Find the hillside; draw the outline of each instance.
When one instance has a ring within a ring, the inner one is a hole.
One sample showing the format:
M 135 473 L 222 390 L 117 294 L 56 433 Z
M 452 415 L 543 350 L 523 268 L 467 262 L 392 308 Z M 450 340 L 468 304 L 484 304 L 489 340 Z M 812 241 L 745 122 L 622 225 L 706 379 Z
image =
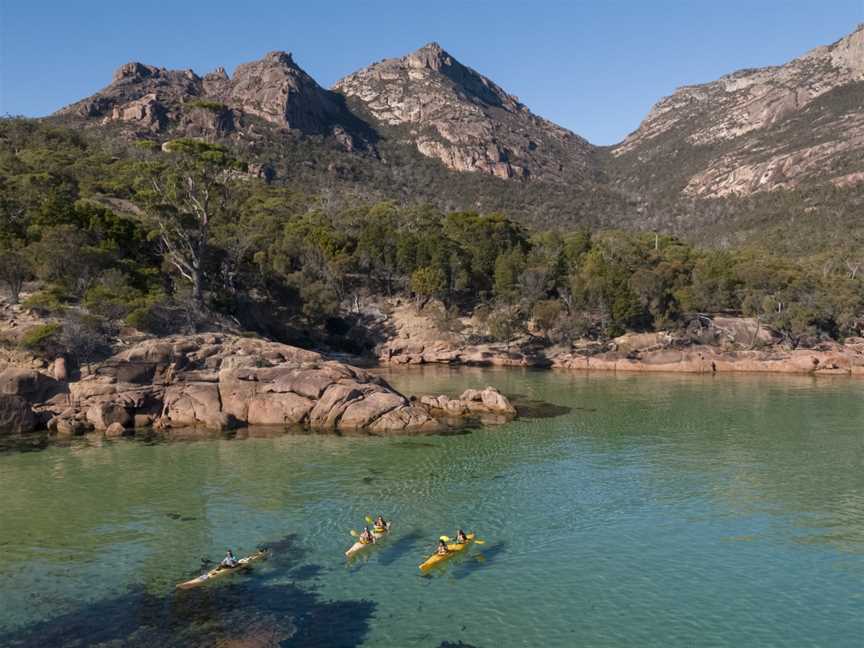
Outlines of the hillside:
M 864 182 L 864 24 L 849 35 L 828 46 L 819 47 L 785 65 L 738 71 L 706 84 L 683 87 L 656 104 L 637 130 L 611 150 L 610 170 L 618 184 L 642 195 L 679 194 L 695 198 L 719 198 L 778 189 L 792 189 L 805 184 L 830 183 L 840 188 Z
M 324 89 L 285 52 L 272 52 L 259 60 L 238 66 L 231 78 L 222 69 L 200 76 L 190 70 L 167 70 L 139 63 L 122 65 L 107 88 L 56 113 L 52 120 L 84 130 L 112 145 L 144 139 L 161 143 L 183 135 L 226 143 L 241 153 L 255 173 L 278 185 L 305 192 L 327 192 L 371 201 L 390 199 L 406 204 L 429 203 L 443 210 L 499 211 L 533 228 L 566 230 L 581 226 L 662 231 L 712 245 L 769 244 L 786 253 L 813 253 L 846 242 L 845 232 L 858 231 L 864 181 L 864 27 L 831 45 L 820 47 L 782 66 L 738 71 L 711 83 L 684 87 L 657 103 L 638 129 L 617 146 L 601 148 L 535 114 L 495 82 L 463 64 L 435 42 L 405 56 L 381 61 L 342 78 L 331 90 Z

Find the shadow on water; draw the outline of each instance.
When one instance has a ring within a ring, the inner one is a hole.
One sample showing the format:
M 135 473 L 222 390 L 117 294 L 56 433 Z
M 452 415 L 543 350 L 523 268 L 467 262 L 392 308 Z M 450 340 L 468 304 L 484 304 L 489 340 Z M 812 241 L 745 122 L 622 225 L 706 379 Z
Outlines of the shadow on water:
M 0 434 L 0 453 L 13 453 L 38 452 L 46 449 L 52 444 L 47 434 L 34 434 L 6 436 Z
M 457 564 L 451 572 L 451 576 L 456 579 L 462 579 L 481 569 L 488 567 L 496 560 L 498 556 L 506 550 L 506 542 L 498 542 L 482 547 L 480 552 L 470 555 L 467 559 Z
M 514 405 L 520 418 L 531 419 L 545 419 L 554 418 L 565 415 L 573 411 L 573 408 L 537 400 L 514 400 Z
M 381 565 L 388 566 L 409 553 L 416 553 L 417 546 L 422 541 L 424 537 L 419 530 L 414 529 L 394 542 L 386 546 L 379 554 L 379 561 Z
M 320 565 L 314 564 L 307 564 L 296 568 L 289 572 L 288 576 L 295 581 L 307 581 L 317 578 L 327 570 Z
M 184 516 L 175 512 L 170 512 L 165 514 L 168 518 L 176 521 L 180 521 L 185 522 L 194 521 L 198 519 L 197 517 L 188 516 Z
M 479 648 L 477 646 L 459 641 L 453 642 L 444 640 L 439 644 L 438 648 Z
M 392 444 L 392 447 L 400 449 L 419 449 L 440 448 L 441 446 L 431 443 L 413 440 L 408 440 L 404 441 L 399 441 Z
M 230 645 L 246 646 L 277 645 L 305 648 L 316 646 L 359 646 L 365 639 L 377 605 L 371 600 L 323 601 L 315 592 L 300 587 L 296 582 L 289 584 L 276 582 L 286 576 L 297 581 L 307 581 L 323 571 L 319 565 L 299 565 L 305 553 L 298 544 L 296 536 L 287 536 L 270 544 L 272 555 L 265 565 L 229 581 L 195 589 L 154 594 L 138 584 L 121 594 L 90 603 L 71 613 L 66 613 L 25 626 L 3 637 L 0 644 L 17 648 L 110 644 L 136 647 L 160 645 L 164 647 Z M 277 547 L 291 553 L 279 554 Z

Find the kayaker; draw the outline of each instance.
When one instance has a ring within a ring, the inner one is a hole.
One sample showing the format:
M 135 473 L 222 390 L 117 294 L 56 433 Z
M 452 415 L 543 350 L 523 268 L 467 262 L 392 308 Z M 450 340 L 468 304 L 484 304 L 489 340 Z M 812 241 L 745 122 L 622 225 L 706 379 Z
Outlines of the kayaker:
M 456 541 L 458 544 L 462 544 L 466 543 L 468 539 L 466 534 L 465 533 L 462 529 L 459 529 L 457 533 Z
M 374 522 L 374 526 L 377 531 L 386 531 L 387 527 L 387 523 L 383 516 L 379 514 Z
M 233 568 L 237 566 L 237 561 L 231 549 L 228 549 L 226 556 L 220 563 L 220 568 Z
M 439 539 L 438 547 L 437 548 L 436 553 L 440 555 L 445 555 L 449 553 L 449 550 L 446 543 L 444 539 Z
M 368 527 L 364 527 L 363 531 L 359 537 L 359 541 L 364 544 L 374 543 L 375 539 L 374 535 L 369 531 Z

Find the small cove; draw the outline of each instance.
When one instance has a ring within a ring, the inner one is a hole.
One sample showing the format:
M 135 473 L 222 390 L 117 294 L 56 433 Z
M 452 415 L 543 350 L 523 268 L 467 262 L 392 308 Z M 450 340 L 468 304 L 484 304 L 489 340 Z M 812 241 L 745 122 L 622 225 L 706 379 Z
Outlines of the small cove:
M 35 451 L 0 453 L 0 546 L 6 559 L 0 566 L 0 645 L 87 645 L 120 641 L 130 645 L 207 645 L 232 640 L 302 646 L 577 645 L 857 645 L 864 630 L 864 406 L 858 380 L 791 376 L 645 376 L 521 370 L 422 368 L 379 372 L 405 393 L 458 393 L 465 388 L 492 385 L 515 397 L 524 417 L 509 424 L 449 436 L 365 437 L 242 431 L 236 435 L 163 443 L 134 439 L 97 443 L 87 438 Z M 274 555 L 253 572 L 197 591 L 174 593 L 173 584 L 202 571 L 202 558 L 218 559 L 229 546 L 244 554 L 267 544 Z M 440 533 L 454 534 L 458 525 L 477 532 L 487 542 L 425 578 L 416 570 Z M 349 565 L 341 555 L 351 542 L 348 531 L 379 510 L 394 521 L 393 537 Z

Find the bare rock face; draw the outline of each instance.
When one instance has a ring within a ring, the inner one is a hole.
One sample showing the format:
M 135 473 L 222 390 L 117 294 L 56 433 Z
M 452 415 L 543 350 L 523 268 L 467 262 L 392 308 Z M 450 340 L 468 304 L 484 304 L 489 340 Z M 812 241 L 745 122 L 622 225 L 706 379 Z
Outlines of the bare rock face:
M 0 394 L 0 434 L 17 434 L 30 432 L 36 429 L 38 422 L 37 417 L 33 410 L 29 401 L 19 395 Z
M 0 372 L 0 394 L 18 396 L 32 402 L 40 402 L 49 400 L 67 391 L 64 383 L 40 372 L 33 370 L 14 367 L 9 367 Z
M 57 388 L 56 381 L 35 372 L 8 370 L 0 374 L 3 401 L 0 405 L 0 431 L 26 431 L 36 427 L 39 417 L 50 418 L 48 429 L 65 437 L 96 430 L 115 437 L 144 424 L 164 430 L 193 427 L 221 430 L 244 425 L 301 426 L 321 430 L 365 430 L 377 433 L 433 432 L 445 429 L 450 424 L 441 419 L 492 412 L 515 415 L 504 397 L 488 390 L 464 396 L 465 406 L 458 412 L 436 413 L 436 409 L 409 400 L 377 376 L 342 363 L 328 360 L 316 353 L 281 344 L 226 335 L 180 336 L 142 342 L 110 358 L 83 380 L 63 385 L 61 400 L 53 395 Z
M 490 80 L 460 63 L 436 43 L 431 43 L 402 58 L 384 60 L 346 77 L 335 84 L 334 89 L 355 100 L 380 124 L 396 129 L 402 138 L 412 142 L 423 155 L 439 159 L 449 168 L 460 171 L 474 171 L 505 178 L 559 180 L 573 180 L 593 174 L 593 147 L 575 134 L 533 114 L 529 109 Z
M 864 100 L 864 25 L 832 45 L 819 47 L 785 65 L 737 71 L 709 84 L 682 87 L 656 104 L 639 128 L 611 152 L 630 166 L 624 168 L 645 176 L 668 162 L 680 169 L 669 169 L 668 175 L 682 174 L 678 181 L 685 195 L 704 198 L 749 194 L 757 191 L 794 187 L 811 178 L 849 184 L 857 178 L 848 168 L 848 159 L 861 159 L 864 151 L 864 118 L 861 111 Z M 662 172 L 650 180 L 663 185 Z M 853 172 L 864 171 L 864 164 L 859 164 Z
M 271 52 L 259 60 L 238 66 L 232 79 L 221 67 L 201 78 L 190 70 L 168 70 L 135 62 L 125 64 L 116 70 L 109 85 L 93 96 L 61 109 L 55 114 L 99 125 L 118 124 L 137 136 L 164 133 L 193 137 L 226 136 L 244 137 L 241 127 L 252 118 L 264 119 L 278 129 L 292 129 L 305 134 L 330 136 L 348 150 L 373 148 L 374 133 L 347 109 L 342 96 L 321 87 L 295 63 L 289 52 Z
M 323 89 L 295 63 L 290 53 L 277 51 L 268 54 L 260 60 L 238 66 L 225 98 L 245 113 L 257 116 L 277 125 L 309 133 L 328 134 L 344 109 L 340 97 Z

